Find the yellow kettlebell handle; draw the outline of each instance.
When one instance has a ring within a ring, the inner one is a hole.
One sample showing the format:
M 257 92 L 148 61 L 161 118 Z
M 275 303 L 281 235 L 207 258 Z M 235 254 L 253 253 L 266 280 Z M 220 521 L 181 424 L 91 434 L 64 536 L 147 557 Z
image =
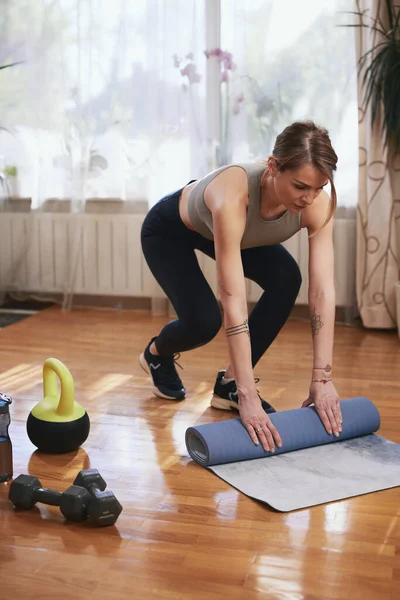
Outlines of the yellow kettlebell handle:
M 44 362 L 43 373 L 44 397 L 59 403 L 55 412 L 62 417 L 67 417 L 72 415 L 74 407 L 74 380 L 69 370 L 60 360 L 53 358 L 49 358 Z M 58 376 L 61 386 L 61 393 L 59 398 L 59 393 L 57 381 Z
M 32 416 L 42 421 L 58 423 L 63 422 L 70 422 L 79 419 L 84 416 L 86 412 L 83 406 L 74 400 L 74 383 L 73 378 L 69 370 L 60 360 L 53 358 L 49 358 L 44 362 L 43 369 L 43 377 L 44 397 L 31 411 Z M 58 387 L 57 376 L 60 381 L 61 393 L 59 393 Z

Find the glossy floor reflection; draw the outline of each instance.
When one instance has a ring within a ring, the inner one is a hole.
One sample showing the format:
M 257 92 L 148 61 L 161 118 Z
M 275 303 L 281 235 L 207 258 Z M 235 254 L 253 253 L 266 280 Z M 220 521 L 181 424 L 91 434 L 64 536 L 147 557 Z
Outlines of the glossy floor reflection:
M 216 372 L 227 365 L 227 350 L 222 332 L 209 346 L 181 355 L 182 377 L 189 394 L 184 402 L 162 401 L 151 396 L 149 380 L 136 359 L 151 336 L 156 334 L 166 319 L 151 317 L 149 313 L 76 309 L 68 315 L 53 307 L 2 331 L 0 390 L 13 396 L 11 435 L 14 447 L 14 474 L 30 473 L 40 478 L 43 485 L 60 491 L 69 486 L 81 468 L 98 468 L 125 509 L 114 527 L 99 529 L 89 523 L 67 524 L 57 508 L 40 504 L 28 512 L 15 512 L 8 500 L 8 485 L 0 486 L 0 561 L 1 599 L 73 598 L 120 599 L 130 598 L 203 599 L 349 600 L 400 598 L 400 488 L 282 515 L 244 496 L 211 473 L 189 460 L 183 437 L 188 426 L 237 416 L 208 407 Z M 334 380 L 342 398 L 365 395 L 375 402 L 383 418 L 379 434 L 400 443 L 400 379 L 393 374 L 400 373 L 400 342 L 394 332 L 376 332 L 337 326 Z M 66 363 L 75 380 L 76 399 L 87 408 L 91 421 L 90 436 L 82 448 L 68 455 L 55 456 L 36 453 L 26 434 L 25 423 L 30 410 L 42 397 L 42 364 L 51 355 Z M 283 410 L 300 406 L 308 391 L 311 357 L 311 337 L 308 323 L 290 321 L 256 369 L 261 395 Z

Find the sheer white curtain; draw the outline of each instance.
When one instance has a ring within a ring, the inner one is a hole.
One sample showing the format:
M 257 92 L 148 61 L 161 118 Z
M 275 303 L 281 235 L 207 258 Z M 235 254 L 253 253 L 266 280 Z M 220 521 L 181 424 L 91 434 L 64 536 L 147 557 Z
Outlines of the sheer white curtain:
M 225 162 L 263 158 L 270 154 L 277 132 L 296 118 L 312 118 L 328 128 L 340 159 L 336 182 L 341 206 L 355 206 L 357 201 L 357 103 L 354 31 L 337 26 L 345 20 L 339 11 L 352 9 L 346 0 L 284 0 L 134 0 L 3 0 L 0 7 L 0 64 L 21 60 L 25 63 L 0 72 L 0 167 L 16 166 L 19 195 L 31 199 L 31 210 L 86 211 L 89 199 L 97 199 L 97 207 L 117 198 L 132 206 L 132 201 L 144 200 L 149 208 L 163 195 Z M 77 228 L 65 285 L 64 307 L 70 306 L 74 291 L 74 279 L 82 236 Z M 25 241 L 23 252 L 29 251 L 29 240 Z M 15 256 L 15 273 L 20 261 Z
M 271 152 L 276 136 L 285 126 L 297 119 L 311 119 L 328 129 L 339 160 L 335 183 L 337 187 L 339 205 L 343 207 L 355 207 L 357 203 L 358 173 L 358 116 L 356 54 L 354 44 L 354 30 L 341 27 L 349 18 L 342 13 L 353 9 L 352 3 L 347 0 L 284 0 L 232 0 L 221 4 L 221 47 L 232 54 L 233 69 L 229 73 L 229 81 L 221 83 L 223 113 L 222 144 L 227 159 L 236 161 L 263 158 Z
M 163 195 L 183 185 L 191 178 L 201 176 L 205 170 L 204 113 L 204 96 L 205 78 L 196 76 L 205 70 L 204 39 L 204 0 L 51 0 L 3 0 L 0 7 L 0 64 L 17 61 L 24 63 L 0 72 L 0 169 L 16 167 L 19 197 L 29 198 L 31 210 L 84 211 L 88 199 L 133 201 L 144 200 L 149 207 Z M 69 305 L 73 293 L 75 264 L 80 251 L 80 237 L 77 231 L 76 242 L 71 250 L 70 272 L 66 282 L 64 304 Z M 29 239 L 25 245 L 21 252 L 29 252 Z M 20 256 L 16 258 L 14 267 L 17 272 Z

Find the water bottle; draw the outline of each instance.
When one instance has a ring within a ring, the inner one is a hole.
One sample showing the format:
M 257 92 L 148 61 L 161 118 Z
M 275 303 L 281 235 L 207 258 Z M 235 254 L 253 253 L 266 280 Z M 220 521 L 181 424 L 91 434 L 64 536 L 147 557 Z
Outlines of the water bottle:
M 10 416 L 9 407 L 12 401 L 10 397 L 4 394 L 0 393 L 0 483 L 9 481 L 13 475 L 12 446 L 11 440 L 9 436 L 8 429 L 11 421 Z

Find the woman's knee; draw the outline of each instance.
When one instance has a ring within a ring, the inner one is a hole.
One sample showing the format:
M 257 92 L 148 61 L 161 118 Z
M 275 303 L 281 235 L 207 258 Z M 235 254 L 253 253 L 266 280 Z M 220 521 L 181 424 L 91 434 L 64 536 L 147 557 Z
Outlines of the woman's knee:
M 275 265 L 276 272 L 275 273 L 275 279 L 277 280 L 277 284 L 280 288 L 296 295 L 299 291 L 302 283 L 302 275 L 298 264 L 292 255 L 287 249 L 280 245 L 276 249 L 277 251 Z
M 295 259 L 291 256 L 287 266 L 285 276 L 287 283 L 287 287 L 293 290 L 293 292 L 297 295 L 299 291 L 302 284 L 302 276 L 300 268 L 298 264 Z
M 197 313 L 196 316 L 191 316 L 189 320 L 183 325 L 186 326 L 187 330 L 192 332 L 193 337 L 195 337 L 197 343 L 202 344 L 208 343 L 210 341 L 217 335 L 222 325 L 222 318 L 220 310 L 217 307 L 213 310 L 203 311 L 203 313 Z

